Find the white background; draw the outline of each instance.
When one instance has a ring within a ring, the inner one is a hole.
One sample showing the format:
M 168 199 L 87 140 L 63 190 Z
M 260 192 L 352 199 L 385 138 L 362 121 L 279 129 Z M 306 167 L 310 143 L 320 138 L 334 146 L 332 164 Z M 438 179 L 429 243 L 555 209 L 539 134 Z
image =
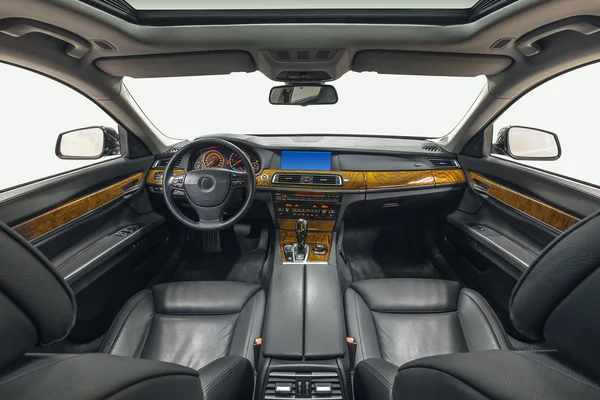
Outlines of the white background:
M 335 83 L 341 102 L 334 106 L 293 107 L 268 105 L 268 90 L 274 83 L 258 73 L 210 77 L 185 78 L 172 78 L 142 81 L 128 79 L 126 83 L 141 107 L 164 133 L 172 137 L 191 138 L 210 133 L 227 132 L 284 134 L 291 133 L 324 132 L 387 134 L 438 137 L 449 132 L 470 106 L 483 85 L 482 78 L 473 79 L 391 76 L 350 73 Z M 8 65 L 0 64 L 0 115 L 2 123 L 3 163 L 5 170 L 0 186 L 0 190 L 97 162 L 87 161 L 59 160 L 54 153 L 57 135 L 65 131 L 96 125 L 117 128 L 117 124 L 93 103 L 75 91 L 46 77 Z M 563 153 L 559 161 L 527 162 L 537 167 L 599 185 L 598 164 L 600 144 L 598 97 L 600 90 L 600 64 L 595 64 L 563 75 L 527 94 L 494 123 L 494 132 L 507 125 L 521 125 L 539 128 L 559 134 Z

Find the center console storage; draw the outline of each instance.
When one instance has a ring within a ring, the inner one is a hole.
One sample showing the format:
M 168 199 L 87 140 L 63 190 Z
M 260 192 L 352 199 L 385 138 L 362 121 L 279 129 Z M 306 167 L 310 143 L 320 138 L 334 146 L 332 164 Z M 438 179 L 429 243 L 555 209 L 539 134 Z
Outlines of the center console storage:
M 340 287 L 336 267 L 330 264 L 312 264 L 283 264 L 275 266 L 272 277 L 262 341 L 261 355 L 259 363 L 258 387 L 259 399 L 271 400 L 292 399 L 322 399 L 337 400 L 350 399 L 349 382 L 349 363 Z

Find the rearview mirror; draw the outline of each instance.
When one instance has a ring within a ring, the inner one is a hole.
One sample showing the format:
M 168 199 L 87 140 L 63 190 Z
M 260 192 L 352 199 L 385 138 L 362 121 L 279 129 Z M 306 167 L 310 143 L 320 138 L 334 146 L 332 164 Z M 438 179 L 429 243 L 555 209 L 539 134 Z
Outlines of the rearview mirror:
M 509 126 L 501 129 L 499 133 L 497 141 L 493 145 L 493 153 L 498 154 L 505 155 L 518 160 L 555 160 L 561 157 L 561 149 L 559 140 L 557 135 L 553 133 L 533 128 L 521 126 Z
M 120 155 L 120 146 L 117 132 L 113 128 L 99 127 L 89 127 L 66 132 L 59 135 L 57 141 L 55 151 L 58 158 L 63 159 L 74 159 L 87 160 L 98 159 L 105 156 L 116 155 Z
M 313 105 L 324 105 L 337 103 L 338 99 L 337 91 L 333 86 L 325 85 L 309 85 L 289 85 L 273 87 L 270 92 L 269 99 L 271 104 L 280 105 L 298 105 L 302 106 Z

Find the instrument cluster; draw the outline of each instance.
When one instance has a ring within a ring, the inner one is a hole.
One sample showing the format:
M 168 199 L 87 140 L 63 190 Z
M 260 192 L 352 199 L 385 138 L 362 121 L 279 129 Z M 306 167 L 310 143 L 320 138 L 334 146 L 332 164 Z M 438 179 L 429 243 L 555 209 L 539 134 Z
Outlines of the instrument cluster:
M 230 169 L 237 172 L 245 172 L 246 169 L 239 154 L 221 146 L 215 146 L 202 149 L 193 157 L 193 169 L 220 168 Z M 251 151 L 244 150 L 246 154 L 252 163 L 252 168 L 255 174 L 259 173 L 261 169 L 260 159 Z

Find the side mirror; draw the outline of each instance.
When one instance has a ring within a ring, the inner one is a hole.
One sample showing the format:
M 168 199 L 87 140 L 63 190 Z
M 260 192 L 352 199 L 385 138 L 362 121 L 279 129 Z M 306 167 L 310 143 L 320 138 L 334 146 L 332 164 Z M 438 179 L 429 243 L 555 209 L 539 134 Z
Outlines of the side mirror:
M 89 127 L 66 132 L 59 135 L 57 141 L 55 151 L 58 158 L 63 159 L 69 159 L 90 160 L 102 158 L 103 156 L 120 155 L 120 145 L 118 133 L 114 129 L 105 127 Z
M 493 146 L 493 153 L 508 156 L 517 160 L 557 160 L 561 155 L 561 149 L 559 140 L 557 135 L 553 133 L 533 128 L 521 126 L 509 126 L 501 129 L 497 139 Z
M 336 104 L 338 101 L 338 97 L 336 89 L 333 86 L 327 85 L 307 84 L 305 85 L 289 85 L 273 87 L 270 92 L 269 99 L 270 103 L 276 105 L 298 105 L 302 106 L 313 105 L 327 105 Z

